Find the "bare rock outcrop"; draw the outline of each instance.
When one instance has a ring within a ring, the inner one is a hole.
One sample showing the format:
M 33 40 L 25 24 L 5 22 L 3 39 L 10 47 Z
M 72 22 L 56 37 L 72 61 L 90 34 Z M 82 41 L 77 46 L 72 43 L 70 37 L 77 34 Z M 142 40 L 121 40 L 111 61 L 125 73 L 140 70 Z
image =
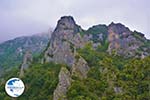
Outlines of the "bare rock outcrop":
M 69 66 L 71 70 L 69 71 L 65 68 L 62 67 L 62 68 L 59 74 L 59 82 L 57 87 L 53 95 L 53 100 L 60 100 L 58 99 L 64 100 L 68 88 L 71 84 L 71 76 L 74 74 L 81 78 L 86 78 L 86 75 L 89 69 L 88 65 L 85 60 L 81 57 L 78 59 L 76 59 L 76 49 L 84 47 L 84 46 L 88 41 L 88 39 L 83 38 L 80 33 L 82 30 L 75 22 L 73 18 L 74 17 L 68 16 L 63 16 L 65 17 L 61 17 L 61 18 L 58 22 L 57 26 L 53 33 L 52 32 L 50 43 L 44 55 L 44 62 L 53 62 L 61 64 L 65 64 Z
M 27 70 L 32 61 L 33 60 L 32 55 L 30 51 L 27 51 L 24 56 L 23 62 L 20 69 L 20 77 L 24 76 L 24 71 Z
M 130 28 L 128 28 L 123 25 L 119 23 L 111 23 L 108 27 L 108 39 L 109 43 L 108 52 L 111 54 L 115 52 L 116 54 L 126 57 L 130 57 L 141 56 L 142 54 L 142 52 L 140 52 L 140 49 L 141 49 L 144 44 L 146 40 L 144 36 L 143 35 L 143 34 L 137 32 L 133 32 L 128 29 Z M 141 50 L 142 51 L 143 51 L 145 50 Z
M 69 70 L 64 67 L 62 67 L 59 74 L 59 82 L 56 89 L 55 90 L 53 94 L 53 100 L 66 100 L 65 95 L 66 97 L 66 93 L 68 89 L 71 84 L 71 75 L 69 71 L 67 71 Z
M 80 57 L 76 59 L 76 61 L 72 67 L 71 71 L 72 75 L 77 77 L 81 79 L 86 78 L 87 78 L 87 73 L 89 70 L 90 69 L 86 61 L 80 56 L 78 56 Z
M 80 33 L 82 30 L 75 22 L 73 18 L 74 17 L 68 16 L 64 16 L 63 18 L 62 16 L 60 20 L 59 20 L 56 28 L 52 34 L 49 47 L 47 49 L 44 55 L 44 60 L 45 62 L 49 62 L 53 61 L 51 62 L 66 64 L 71 67 L 74 65 L 75 61 L 75 53 L 77 48 L 81 48 L 85 46 L 84 45 L 88 42 L 88 40 L 81 37 Z
M 75 58 L 74 57 L 74 46 L 79 47 L 83 44 L 82 43 L 84 44 L 81 39 L 81 38 L 78 33 L 82 30 L 81 29 L 80 26 L 77 25 L 74 20 L 71 16 L 64 16 L 63 18 L 62 16 L 60 20 L 59 20 L 56 28 L 52 34 L 49 47 L 48 48 L 45 53 L 45 62 L 49 62 L 52 61 L 56 63 L 64 63 L 68 65 L 68 66 L 72 66 L 74 63 Z M 79 42 L 81 43 L 78 43 Z

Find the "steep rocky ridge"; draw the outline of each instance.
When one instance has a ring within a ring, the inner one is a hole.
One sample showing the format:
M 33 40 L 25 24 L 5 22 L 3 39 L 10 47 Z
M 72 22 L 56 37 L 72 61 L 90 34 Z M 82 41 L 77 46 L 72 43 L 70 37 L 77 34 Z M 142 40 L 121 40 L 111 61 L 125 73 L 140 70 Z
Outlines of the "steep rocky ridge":
M 82 48 L 88 41 L 81 36 L 80 32 L 82 32 L 82 30 L 75 22 L 72 16 L 65 16 L 64 17 L 60 17 L 62 18 L 58 21 L 56 28 L 52 34 L 49 47 L 47 49 L 45 52 L 44 57 L 44 61 L 47 62 L 53 62 L 63 64 L 67 64 L 70 68 L 71 69 L 69 73 L 69 71 L 66 69 L 62 69 L 59 74 L 59 82 L 57 87 L 55 91 L 54 90 L 53 100 L 57 100 L 62 99 L 62 98 L 66 93 L 69 86 L 71 85 L 71 81 L 67 81 L 70 80 L 71 80 L 71 76 L 78 73 L 79 74 L 78 77 L 82 78 L 86 78 L 86 75 L 89 69 L 89 67 L 86 61 L 82 58 L 76 59 L 76 54 L 77 56 L 76 49 L 78 48 Z M 70 73 L 70 75 L 68 74 Z
M 45 100 L 49 99 L 58 100 L 80 100 L 89 100 L 114 99 L 121 100 L 125 98 L 127 100 L 137 100 L 137 98 L 148 98 L 147 89 L 149 66 L 150 59 L 146 56 L 150 55 L 150 40 L 147 40 L 142 33 L 136 31 L 132 31 L 128 28 L 120 23 L 112 23 L 108 26 L 104 25 L 96 25 L 92 27 L 87 30 L 83 30 L 80 26 L 75 23 L 73 17 L 69 16 L 63 16 L 58 22 L 56 28 L 52 34 L 51 38 L 46 48 L 39 58 L 40 58 L 41 62 L 32 61 L 32 56 L 30 52 L 26 52 L 21 67 L 20 72 L 20 76 L 25 82 L 27 86 L 27 90 L 25 92 L 19 100 L 24 100 L 21 98 L 26 98 L 25 100 L 31 99 L 32 98 L 36 100 Z M 0 98 L 5 97 L 4 92 L 0 93 Z M 13 72 L 13 75 L 19 74 L 17 70 Z M 134 59 L 137 57 L 143 59 Z M 1 87 L 0 91 L 3 91 Z M 31 64 L 31 67 L 28 66 Z
M 25 55 L 24 56 L 22 64 L 20 70 L 20 75 L 18 76 L 23 77 L 24 75 L 24 71 L 27 70 L 31 63 L 32 63 L 33 59 L 32 55 L 30 51 L 26 51 Z
M 141 57 L 143 55 L 147 56 L 149 55 L 147 51 L 145 50 L 148 50 L 148 47 L 142 50 L 142 46 L 143 46 L 148 42 L 146 38 L 145 39 L 144 34 L 141 33 L 136 31 L 133 32 L 129 30 L 130 29 L 126 27 L 120 23 L 111 23 L 108 27 L 108 38 L 109 44 L 108 51 L 111 55 L 111 53 L 115 53 L 122 56 L 127 57 Z
M 142 57 L 150 55 L 150 53 L 146 52 L 150 49 L 146 46 L 145 49 L 141 49 L 148 41 L 144 36 L 143 34 L 135 31 L 133 32 L 127 27 L 123 25 L 120 23 L 114 23 L 112 22 L 109 26 L 103 25 L 97 25 L 92 27 L 87 30 L 83 30 L 80 26 L 76 24 L 72 16 L 63 16 L 58 22 L 56 28 L 52 34 L 50 41 L 50 43 L 46 50 L 44 54 L 44 59 L 43 57 L 44 62 L 53 62 L 62 64 L 66 64 L 68 65 L 70 70 L 66 69 L 62 69 L 59 74 L 59 82 L 57 87 L 53 95 L 53 100 L 65 99 L 65 95 L 67 91 L 67 90 L 71 84 L 71 77 L 77 77 L 81 79 L 81 80 L 86 78 L 87 74 L 90 69 L 85 59 L 79 55 L 77 49 L 83 48 L 86 44 L 90 43 L 92 44 L 95 51 L 98 47 L 102 48 L 106 47 L 103 50 L 103 52 L 109 52 L 107 53 L 112 54 L 119 55 L 125 57 Z
M 57 100 L 62 99 L 60 100 L 65 100 L 66 99 L 65 95 L 66 97 L 66 93 L 68 89 L 71 84 L 71 79 L 72 81 L 71 76 L 71 75 L 69 71 L 64 67 L 61 68 L 58 78 L 59 76 L 59 82 L 54 92 L 53 96 L 53 100 Z
M 63 18 L 62 16 L 60 20 L 59 20 L 57 25 L 56 28 L 52 34 L 49 47 L 48 48 L 46 52 L 45 53 L 45 62 L 48 62 L 53 61 L 57 63 L 64 63 L 68 65 L 68 66 L 72 66 L 73 65 L 75 60 L 75 55 L 74 57 L 76 50 L 76 48 L 79 48 L 84 46 L 84 44 L 88 41 L 84 41 L 79 33 L 83 30 L 75 23 L 74 19 L 70 16 L 64 16 Z

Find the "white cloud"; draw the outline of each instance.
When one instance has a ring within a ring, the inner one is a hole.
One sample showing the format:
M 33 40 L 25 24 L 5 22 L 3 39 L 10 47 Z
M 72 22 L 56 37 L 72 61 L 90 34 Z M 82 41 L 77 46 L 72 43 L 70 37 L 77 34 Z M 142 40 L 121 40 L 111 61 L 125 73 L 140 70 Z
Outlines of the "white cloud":
M 0 18 L 5 17 L 2 19 L 0 19 L 0 21 L 9 24 L 7 20 L 16 20 L 15 23 L 15 27 L 19 27 L 18 32 L 26 34 L 28 34 L 35 31 L 35 32 L 48 29 L 49 26 L 55 27 L 58 19 L 62 16 L 67 15 L 71 15 L 75 18 L 76 22 L 84 28 L 87 28 L 93 25 L 98 24 L 107 24 L 107 25 L 113 21 L 116 22 L 120 22 L 124 24 L 133 30 L 137 30 L 142 32 L 145 33 L 148 38 L 150 38 L 150 36 L 148 26 L 150 26 L 150 21 L 147 19 L 150 17 L 150 13 L 149 8 L 150 1 L 146 0 L 123 0 L 72 0 L 20 0 L 2 0 L 0 5 L 0 12 L 1 16 Z M 26 25 L 30 25 L 27 27 L 30 27 L 34 29 L 31 31 L 26 29 L 24 24 L 26 21 Z M 5 31 L 9 33 L 9 29 Z M 0 23 L 2 27 L 2 25 L 4 23 Z M 13 33 L 11 29 L 11 33 Z M 7 24 L 6 27 L 7 29 Z

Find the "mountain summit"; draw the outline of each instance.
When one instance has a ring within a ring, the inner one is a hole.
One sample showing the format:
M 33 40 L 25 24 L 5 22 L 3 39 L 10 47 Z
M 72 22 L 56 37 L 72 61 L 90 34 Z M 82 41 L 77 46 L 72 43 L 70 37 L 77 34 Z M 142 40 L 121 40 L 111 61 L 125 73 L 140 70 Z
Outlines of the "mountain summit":
M 145 38 L 143 34 L 135 31 L 134 32 L 130 31 L 128 27 L 126 27 L 120 23 L 114 24 L 116 23 L 111 23 L 108 27 L 108 34 L 109 32 L 108 37 L 109 45 L 108 49 L 109 53 L 112 53 L 113 50 L 116 54 L 126 57 L 131 57 L 148 56 L 150 53 L 150 52 L 146 52 L 150 50 L 150 48 L 145 46 L 145 45 L 150 42 Z
M 71 16 L 63 16 L 65 17 L 60 17 L 62 18 L 58 21 L 55 31 L 60 30 L 74 30 L 75 33 L 79 32 L 78 31 L 78 27 L 75 22 L 73 17 Z
M 20 69 L 15 69 L 3 75 L 3 79 L 0 79 L 0 99 L 3 100 L 9 99 L 3 90 L 5 82 L 9 77 L 14 77 L 14 76 L 22 78 L 27 88 L 24 94 L 17 99 L 20 100 L 28 100 L 32 99 L 37 100 L 149 100 L 149 77 L 150 67 L 149 69 L 150 61 L 150 40 L 146 39 L 142 33 L 136 31 L 132 31 L 127 27 L 120 23 L 112 23 L 108 26 L 99 24 L 91 27 L 87 30 L 83 30 L 80 26 L 76 24 L 75 20 L 70 16 L 65 16 L 60 18 L 55 29 L 51 34 L 51 37 L 47 46 L 42 48 L 43 52 L 37 57 L 31 55 L 31 52 L 27 52 L 24 56 L 23 62 L 20 67 Z M 36 39 L 35 43 L 38 44 L 33 47 L 39 46 L 33 52 L 37 51 L 41 46 L 37 43 L 38 39 Z M 30 46 L 28 40 L 25 45 Z M 12 46 L 11 47 L 16 45 L 7 43 Z M 40 44 L 43 42 L 41 40 Z M 19 47 L 17 45 L 16 49 Z M 16 43 L 16 41 L 13 42 Z
M 69 68 L 70 70 L 63 68 L 61 68 L 61 70 L 59 74 L 59 82 L 54 92 L 53 96 L 53 100 L 58 100 L 63 97 L 66 93 L 72 82 L 72 77 L 77 77 L 80 79 L 85 79 L 87 78 L 87 74 L 90 69 L 89 65 L 85 59 L 80 55 L 78 49 L 81 49 L 87 46 L 92 45 L 92 50 L 102 49 L 104 53 L 105 52 L 110 54 L 121 56 L 126 58 L 133 57 L 141 57 L 150 55 L 150 53 L 146 51 L 150 48 L 146 47 L 141 47 L 150 42 L 143 37 L 145 36 L 141 36 L 141 33 L 135 32 L 130 31 L 130 29 L 120 23 L 112 23 L 108 26 L 104 25 L 98 25 L 88 29 L 89 30 L 83 30 L 80 26 L 76 24 L 72 16 L 63 16 L 58 22 L 56 28 L 52 34 L 50 41 L 50 43 L 47 48 L 44 54 L 44 57 L 42 62 L 54 62 L 60 64 L 66 64 Z
M 82 38 L 80 34 L 81 31 L 82 33 L 82 30 L 75 22 L 73 18 L 74 17 L 68 16 L 63 16 L 65 17 L 60 17 L 62 18 L 58 21 L 57 26 L 53 33 L 52 34 L 50 41 L 50 46 L 49 44 L 48 48 L 45 53 L 45 58 L 44 58 L 46 62 L 53 61 L 57 63 L 65 63 L 70 66 L 72 66 L 74 64 L 76 52 L 76 48 L 78 48 L 84 45 L 85 43 L 85 42 Z
M 64 95 L 66 95 L 66 93 L 71 81 L 69 81 L 72 75 L 79 76 L 81 77 L 79 78 L 85 78 L 87 77 L 87 73 L 89 69 L 89 67 L 86 61 L 80 56 L 76 60 L 76 56 L 78 56 L 76 49 L 82 47 L 80 46 L 85 44 L 85 42 L 80 35 L 81 29 L 75 22 L 72 16 L 64 16 L 58 21 L 57 26 L 56 28 L 52 34 L 50 42 L 50 45 L 49 45 L 47 50 L 46 50 L 44 58 L 44 62 L 53 62 L 57 63 L 66 64 L 70 67 L 71 67 L 71 71 L 69 73 L 68 69 L 66 69 L 62 68 L 59 75 L 59 82 L 57 87 L 55 91 L 54 90 L 54 95 L 53 100 L 57 100 L 61 98 Z

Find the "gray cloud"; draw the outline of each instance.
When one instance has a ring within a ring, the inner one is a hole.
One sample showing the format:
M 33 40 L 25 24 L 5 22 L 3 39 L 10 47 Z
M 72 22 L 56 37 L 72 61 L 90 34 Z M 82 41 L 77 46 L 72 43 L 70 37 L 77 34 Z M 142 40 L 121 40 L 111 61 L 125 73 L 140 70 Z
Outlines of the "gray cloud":
M 55 27 L 56 25 L 57 20 L 62 16 L 66 15 L 70 15 L 74 16 L 75 19 L 79 25 L 86 29 L 91 26 L 97 24 L 107 24 L 107 25 L 113 21 L 122 23 L 129 27 L 132 30 L 136 30 L 145 33 L 146 37 L 150 39 L 150 33 L 149 35 L 150 29 L 147 27 L 150 26 L 150 21 L 147 19 L 150 18 L 149 6 L 150 2 L 149 0 L 1 0 L 0 3 L 0 40 L 3 41 L 7 39 L 17 37 L 15 36 L 27 35 L 36 33 L 46 31 L 51 27 Z

